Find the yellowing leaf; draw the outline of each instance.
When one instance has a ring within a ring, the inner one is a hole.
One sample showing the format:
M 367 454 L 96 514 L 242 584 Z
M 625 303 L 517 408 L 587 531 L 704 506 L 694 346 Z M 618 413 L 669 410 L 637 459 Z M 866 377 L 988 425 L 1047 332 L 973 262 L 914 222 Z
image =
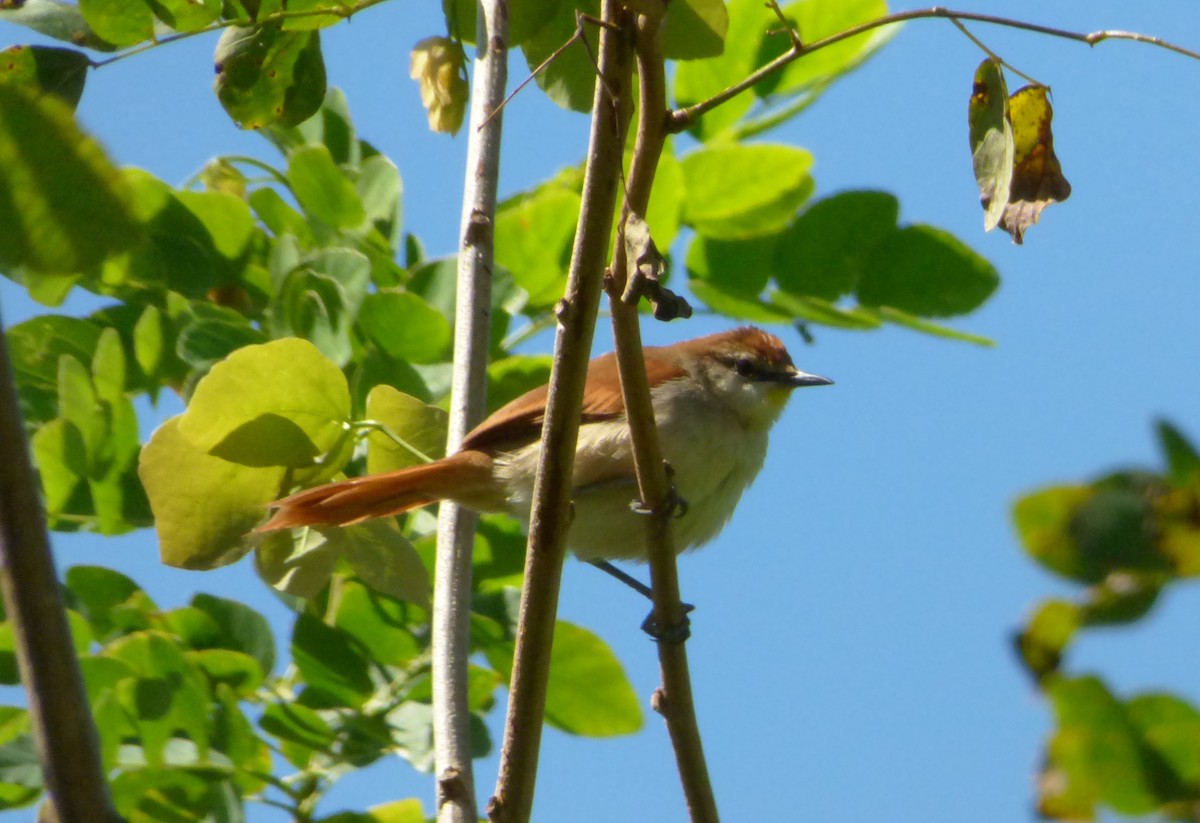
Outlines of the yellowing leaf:
M 203 452 L 179 431 L 180 417 L 168 421 L 157 430 L 141 452 L 138 472 L 154 513 L 162 560 L 166 565 L 194 569 L 208 569 L 234 562 L 252 547 L 243 537 L 263 519 L 266 504 L 278 496 L 285 468 L 253 468 L 226 461 Z
M 1022 243 L 1024 230 L 1039 220 L 1041 212 L 1051 203 L 1065 201 L 1071 193 L 1071 186 L 1062 173 L 1061 166 L 1054 152 L 1051 125 L 1053 113 L 1048 97 L 1048 89 L 1043 86 L 1029 85 L 1019 90 L 1010 98 L 1008 106 L 1014 142 L 1013 170 L 1008 203 L 1005 208 L 999 225 L 1010 233 L 1017 244 Z
M 341 370 L 304 339 L 286 338 L 268 343 L 243 347 L 215 366 L 199 384 L 178 424 L 179 434 L 192 442 L 198 451 L 254 467 L 276 466 L 307 467 L 320 457 L 341 445 L 346 439 L 344 425 L 350 413 L 349 390 Z
M 973 165 L 980 194 L 980 200 L 985 212 L 984 231 L 989 231 L 999 225 L 1009 198 L 1014 152 L 1014 140 L 1011 125 L 1008 120 L 1008 96 L 1001 66 L 997 60 L 989 58 L 981 63 L 976 72 L 969 107 L 969 130 Z
M 446 37 L 431 37 L 420 41 L 414 47 L 410 57 L 410 77 L 418 82 L 422 103 L 427 112 L 429 126 L 432 131 L 454 134 L 461 128 L 469 95 L 469 88 L 465 74 L 465 61 L 462 49 L 458 44 Z

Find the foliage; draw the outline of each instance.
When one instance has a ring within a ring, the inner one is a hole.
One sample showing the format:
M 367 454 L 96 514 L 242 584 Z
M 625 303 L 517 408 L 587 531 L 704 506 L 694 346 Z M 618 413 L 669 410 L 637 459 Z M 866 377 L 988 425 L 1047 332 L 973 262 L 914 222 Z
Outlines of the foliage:
M 1169 423 L 1159 422 L 1158 432 L 1167 467 L 1160 472 L 1124 471 L 1107 475 L 1090 483 L 1051 487 L 1026 495 L 1014 505 L 1014 519 L 1027 554 L 1049 571 L 1085 588 L 1078 600 L 1052 599 L 1040 604 L 1015 640 L 1020 659 L 1053 707 L 1057 725 L 1048 742 L 1039 788 L 1039 812 L 1051 819 L 1091 820 L 1102 806 L 1120 814 L 1192 820 L 1200 797 L 1200 711 L 1179 696 L 1153 691 L 1120 699 L 1098 676 L 1068 672 L 1064 663 L 1070 646 L 1083 631 L 1131 624 L 1145 617 L 1167 589 L 1200 575 L 1200 452 Z
M 143 171 L 114 168 L 70 117 L 92 60 L 78 50 L 19 47 L 0 76 L 0 211 L 22 217 L 0 224 L 0 269 L 50 308 L 80 287 L 104 304 L 85 318 L 48 312 L 7 331 L 51 528 L 115 534 L 154 526 L 164 563 L 195 569 L 213 568 L 254 552 L 256 571 L 296 609 L 286 669 L 278 665 L 264 619 L 239 603 L 202 595 L 187 606 L 162 609 L 135 582 L 104 568 L 72 568 L 64 582 L 118 810 L 129 819 L 240 819 L 247 798 L 282 804 L 304 820 L 340 774 L 393 753 L 430 768 L 428 594 L 433 522 L 427 513 L 340 530 L 255 535 L 267 502 L 303 486 L 437 457 L 443 441 L 454 311 L 454 258 L 426 259 L 419 239 L 403 231 L 400 170 L 356 133 L 345 99 L 327 86 L 318 30 L 377 3 L 154 2 L 28 0 L 0 17 L 80 47 L 119 51 L 218 29 L 216 94 L 236 125 L 261 131 L 281 154 L 274 166 L 245 158 L 218 158 L 190 185 L 177 190 Z M 940 336 L 987 342 L 937 323 L 978 309 L 999 284 L 992 266 L 943 230 L 899 223 L 899 203 L 884 191 L 842 192 L 816 200 L 811 154 L 797 147 L 749 140 L 801 111 L 887 40 L 876 32 L 850 39 L 793 65 L 695 123 L 688 149 L 679 141 L 663 156 L 646 220 L 659 248 L 679 247 L 690 293 L 722 315 L 759 322 L 869 330 L 891 323 Z M 546 379 L 546 360 L 513 354 L 517 343 L 552 322 L 580 207 L 581 167 L 573 167 L 501 204 L 497 216 L 489 401 L 493 409 Z M 664 26 L 664 49 L 675 60 L 674 100 L 687 106 L 740 79 L 787 47 L 758 0 L 675 0 Z M 563 625 L 557 635 L 547 721 L 578 735 L 623 735 L 641 726 L 638 702 L 610 650 L 587 630 Z M 486 715 L 512 661 L 513 586 L 520 584 L 522 536 L 515 523 L 491 516 L 481 524 L 475 549 L 473 712 Z M 596 4 L 531 1 L 513 8 L 512 41 L 534 67 L 576 32 L 576 11 L 593 12 Z M 31 803 L 42 789 L 23 709 L 5 709 L 0 807 Z M 799 0 L 781 11 L 814 39 L 887 12 L 883 0 Z M 559 104 L 578 108 L 591 101 L 594 71 L 585 49 L 575 44 L 538 76 L 538 84 Z M 141 444 L 135 402 L 156 402 L 166 391 L 179 394 L 187 408 Z M 447 31 L 469 43 L 473 4 L 446 2 Z M 423 812 L 399 804 L 369 819 L 418 819 Z M 15 682 L 9 630 L 7 682 Z M 491 745 L 477 722 L 479 752 Z

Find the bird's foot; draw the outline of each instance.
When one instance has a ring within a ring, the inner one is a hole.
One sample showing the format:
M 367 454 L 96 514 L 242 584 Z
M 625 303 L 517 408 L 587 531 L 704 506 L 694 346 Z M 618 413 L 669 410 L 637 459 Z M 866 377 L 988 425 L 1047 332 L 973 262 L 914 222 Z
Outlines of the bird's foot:
M 660 628 L 653 609 L 647 616 L 641 625 L 642 630 L 657 642 L 675 645 L 681 644 L 690 638 L 690 621 L 688 614 L 696 608 L 691 604 L 682 603 L 682 617 L 672 625 Z

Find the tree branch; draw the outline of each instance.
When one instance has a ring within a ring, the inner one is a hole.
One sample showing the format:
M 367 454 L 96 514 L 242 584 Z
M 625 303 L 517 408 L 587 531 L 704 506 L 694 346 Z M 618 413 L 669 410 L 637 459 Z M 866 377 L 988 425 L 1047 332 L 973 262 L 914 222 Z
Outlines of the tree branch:
M 4 332 L 0 328 L 0 442 L 6 443 L 6 458 L 0 461 L 0 580 L 7 616 L 15 635 L 18 665 L 28 700 L 37 751 L 48 792 L 51 815 L 63 823 L 82 821 L 121 821 L 111 803 L 96 732 L 70 634 L 38 493 L 39 484 L 31 465 Z
M 494 226 L 503 117 L 491 117 L 503 98 L 507 80 L 507 0 L 480 0 L 477 11 L 475 60 L 457 274 L 454 367 L 447 453 L 456 450 L 468 431 L 482 418 L 485 410 L 487 356 L 489 347 Z M 439 823 L 475 823 L 477 817 L 472 764 L 471 719 L 468 701 L 468 671 L 472 557 L 477 515 L 448 501 L 440 506 L 432 621 L 433 722 Z
M 660 629 L 681 625 L 687 617 L 680 599 L 675 549 L 670 527 L 673 497 L 672 483 L 663 462 L 643 355 L 636 298 L 630 303 L 623 301 L 627 277 L 625 245 L 619 237 L 614 250 L 609 289 L 619 374 L 632 439 L 641 505 L 654 513 L 645 520 L 655 620 Z M 682 642 L 660 642 L 658 648 L 662 684 L 655 694 L 654 705 L 666 721 L 692 823 L 715 823 L 719 818 L 696 718 L 686 650 Z M 631 212 L 643 216 L 648 208 L 654 177 L 667 135 L 667 116 L 665 64 L 658 35 L 660 20 L 643 14 L 638 19 L 635 39 L 640 87 L 638 128 L 628 180 L 622 226 Z
M 556 614 L 570 513 L 573 469 L 587 366 L 602 288 L 605 253 L 610 241 L 613 214 L 616 207 L 629 102 L 631 55 L 628 33 L 603 26 L 600 33 L 600 76 L 597 81 L 582 204 L 565 295 L 557 310 L 558 323 L 535 490 L 508 710 L 496 792 L 488 806 L 489 820 L 506 823 L 526 823 L 531 815 Z M 618 24 L 627 17 L 615 0 L 604 0 L 603 20 Z
M 807 45 L 797 45 L 795 39 L 790 50 L 754 72 L 744 79 L 708 99 L 671 113 L 669 130 L 674 133 L 689 129 L 702 115 L 733 98 L 797 59 L 848 39 L 878 28 L 918 19 L 948 19 L 952 21 L 966 20 L 1002 26 L 1080 42 L 1092 46 L 1107 40 L 1125 40 L 1154 45 L 1200 61 L 1200 52 L 1193 51 L 1154 36 L 1118 30 L 1104 30 L 1088 33 L 1077 32 L 993 15 L 948 9 L 943 7 L 898 12 L 860 24 Z

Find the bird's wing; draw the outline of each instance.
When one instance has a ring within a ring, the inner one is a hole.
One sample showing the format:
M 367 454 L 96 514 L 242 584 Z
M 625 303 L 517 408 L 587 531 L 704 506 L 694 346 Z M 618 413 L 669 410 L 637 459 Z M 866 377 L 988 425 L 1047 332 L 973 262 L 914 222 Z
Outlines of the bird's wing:
M 527 444 L 540 436 L 549 386 L 543 385 L 528 392 L 500 408 L 466 436 L 462 449 L 476 449 L 490 452 L 511 450 Z M 614 355 L 610 353 L 594 359 L 589 364 L 581 412 L 581 422 L 586 423 L 606 421 L 623 416 L 625 409 L 617 375 L 617 363 Z M 653 386 L 665 381 L 685 376 L 686 372 L 676 361 L 658 356 L 659 349 L 646 348 L 646 363 L 649 382 Z

